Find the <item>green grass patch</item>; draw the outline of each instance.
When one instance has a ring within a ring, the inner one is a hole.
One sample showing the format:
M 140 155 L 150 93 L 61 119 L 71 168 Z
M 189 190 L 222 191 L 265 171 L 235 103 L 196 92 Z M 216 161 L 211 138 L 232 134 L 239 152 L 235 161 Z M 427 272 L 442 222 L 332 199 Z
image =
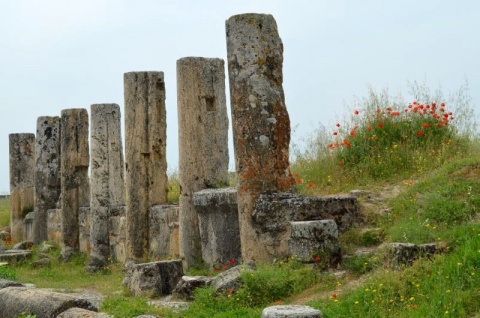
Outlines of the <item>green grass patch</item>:
M 10 206 L 9 199 L 0 199 L 0 229 L 5 228 L 10 226 Z

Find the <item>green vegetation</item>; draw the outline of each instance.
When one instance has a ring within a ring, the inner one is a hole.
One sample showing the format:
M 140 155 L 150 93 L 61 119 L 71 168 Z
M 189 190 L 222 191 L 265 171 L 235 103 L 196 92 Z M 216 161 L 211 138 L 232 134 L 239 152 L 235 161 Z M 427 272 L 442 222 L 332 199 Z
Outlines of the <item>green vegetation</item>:
M 0 230 L 6 228 L 10 226 L 10 210 L 9 199 L 0 199 Z
M 130 297 L 121 284 L 124 275 L 121 266 L 114 264 L 104 273 L 88 274 L 83 271 L 88 259 L 79 254 L 68 264 L 58 263 L 59 249 L 51 251 L 52 266 L 47 268 L 32 268 L 31 263 L 39 257 L 36 251 L 34 259 L 15 267 L 0 268 L 0 277 L 36 284 L 39 287 L 70 289 L 90 289 L 104 293 L 107 297 L 101 310 L 119 317 L 131 317 L 141 314 L 154 314 L 164 317 L 258 317 L 265 306 L 276 304 L 307 304 L 321 310 L 324 317 L 472 317 L 480 313 L 480 173 L 480 143 L 476 132 L 477 127 L 464 90 L 444 104 L 438 91 L 433 98 L 428 90 L 415 84 L 412 89 L 415 102 L 403 103 L 388 96 L 387 92 L 376 93 L 372 91 L 369 97 L 356 104 L 350 117 L 331 130 L 318 130 L 309 140 L 307 150 L 296 152 L 292 167 L 300 191 L 305 194 L 320 195 L 362 189 L 378 194 L 388 189 L 397 189 L 381 203 L 365 205 L 366 228 L 352 228 L 340 236 L 342 251 L 350 256 L 344 258 L 340 269 L 346 272 L 343 276 L 335 276 L 332 271 L 323 271 L 320 262 L 307 267 L 293 257 L 258 267 L 254 272 L 246 271 L 242 273 L 243 286 L 236 292 L 228 291 L 216 295 L 211 288 L 197 289 L 189 308 L 178 313 L 149 306 L 146 299 Z M 419 244 L 436 242 L 443 252 L 414 262 L 413 266 L 394 272 L 387 262 L 382 243 L 405 242 Z M 170 177 L 170 190 L 178 189 L 178 178 Z M 9 207 L 0 201 L 0 221 Z M 353 255 L 358 247 L 364 248 L 365 253 Z

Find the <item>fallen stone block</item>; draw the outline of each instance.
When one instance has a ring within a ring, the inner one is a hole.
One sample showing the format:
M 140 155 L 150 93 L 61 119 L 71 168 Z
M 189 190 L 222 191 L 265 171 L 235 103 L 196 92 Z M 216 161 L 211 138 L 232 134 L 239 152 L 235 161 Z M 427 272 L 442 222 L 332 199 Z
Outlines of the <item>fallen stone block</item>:
M 127 286 L 133 296 L 158 296 L 171 294 L 176 285 L 183 275 L 183 270 L 181 260 L 176 260 L 174 261 L 164 261 L 136 264 L 129 267 L 125 278 L 123 282 L 124 286 Z
M 315 262 L 328 260 L 329 265 L 334 266 L 340 262 L 341 258 L 341 254 L 338 239 L 338 233 L 337 224 L 332 220 L 321 220 L 317 221 L 307 221 L 291 222 L 291 235 L 288 243 L 290 256 L 296 255 L 299 261 L 304 262 Z
M 13 250 L 7 250 L 3 251 L 0 255 L 0 261 L 5 261 L 11 264 L 15 264 L 26 259 L 27 259 L 31 258 L 32 254 L 32 252 L 31 251 L 23 250 L 15 250 L 11 249 Z
M 182 277 L 173 291 L 173 296 L 182 299 L 190 300 L 194 300 L 193 294 L 195 289 L 199 288 L 204 287 L 210 284 L 212 280 L 212 278 L 205 276 L 182 276 Z
M 193 201 L 199 220 L 200 235 L 203 261 L 211 267 L 215 264 L 225 264 L 231 259 L 236 260 L 241 258 L 240 232 L 238 215 L 237 194 L 236 189 L 232 188 L 223 188 L 219 189 L 206 189 L 193 193 Z
M 34 244 L 33 242 L 29 241 L 25 241 L 15 244 L 12 248 L 12 250 L 27 250 L 31 248 Z
M 104 313 L 100 313 L 80 308 L 70 308 L 59 315 L 55 318 L 111 318 L 113 317 L 109 315 Z
M 6 288 L 9 287 L 24 287 L 26 286 L 20 283 L 4 279 L 0 279 L 0 289 Z
M 241 286 L 241 278 L 242 272 L 248 271 L 252 273 L 255 269 L 255 265 L 249 263 L 247 264 L 239 265 L 231 268 L 221 273 L 213 278 L 211 284 L 214 287 L 215 293 L 226 292 L 233 293 L 237 291 Z
M 435 254 L 440 252 L 444 249 L 441 247 L 442 243 L 433 243 L 417 245 L 409 243 L 391 243 L 388 247 L 387 257 L 393 269 L 399 270 L 405 267 L 411 266 L 413 262 L 422 257 L 430 257 Z
M 277 306 L 273 306 L 265 308 L 262 312 L 261 317 L 264 318 L 323 318 L 321 311 L 315 309 L 308 306 L 300 305 L 279 305 Z
M 36 315 L 36 318 L 55 318 L 63 312 L 71 308 L 77 307 L 93 311 L 99 310 L 89 301 L 85 299 L 75 297 L 71 295 L 32 288 L 18 287 L 8 287 L 0 290 L 0 308 L 2 308 L 2 318 L 15 318 L 23 313 L 27 313 L 32 315 Z

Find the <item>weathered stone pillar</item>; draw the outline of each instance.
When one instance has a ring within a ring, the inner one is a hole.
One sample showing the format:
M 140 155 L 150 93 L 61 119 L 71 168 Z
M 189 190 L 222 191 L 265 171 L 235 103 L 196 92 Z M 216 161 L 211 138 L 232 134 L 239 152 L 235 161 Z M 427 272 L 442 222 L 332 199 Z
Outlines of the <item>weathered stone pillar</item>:
M 193 193 L 206 188 L 214 188 L 228 185 L 228 122 L 225 92 L 225 82 L 224 61 L 220 59 L 211 59 L 196 57 L 188 57 L 177 60 L 177 97 L 179 136 L 179 179 L 181 191 L 179 201 L 179 218 L 180 254 L 187 269 L 202 260 L 201 245 L 198 218 L 193 202 Z
M 109 225 L 110 211 L 112 207 L 123 206 L 125 201 L 123 149 L 122 148 L 120 121 L 120 107 L 116 104 L 93 104 L 91 108 L 91 162 L 90 205 L 91 219 L 90 238 L 91 242 L 90 263 L 88 269 L 93 271 L 103 269 L 110 261 L 110 245 L 109 238 L 111 229 Z
M 34 168 L 35 146 L 35 135 L 30 133 L 22 133 L 18 134 L 9 134 L 9 158 L 10 180 L 10 199 L 11 221 L 11 231 L 12 239 L 17 242 L 23 240 L 23 220 L 27 213 L 32 212 L 34 208 Z
M 61 201 L 62 219 L 62 256 L 65 261 L 69 260 L 73 252 L 79 251 L 79 208 L 89 206 L 89 181 L 88 177 L 89 155 L 88 132 L 88 114 L 86 109 L 66 109 L 61 111 L 61 130 L 60 134 L 61 138 L 61 187 L 62 197 Z
M 125 147 L 126 175 L 126 218 L 127 222 L 126 229 L 126 258 L 136 261 L 144 261 L 148 258 L 149 246 L 148 210 L 151 206 L 167 203 L 167 195 L 166 128 L 165 85 L 163 72 L 131 72 L 124 74 L 125 115 L 125 132 L 126 136 Z
M 43 116 L 37 119 L 35 154 L 35 209 L 33 227 L 33 240 L 35 244 L 39 244 L 44 241 L 48 240 L 48 232 L 47 228 L 48 212 L 49 209 L 55 209 L 59 198 L 61 189 L 60 176 L 60 118 L 57 116 L 53 117 Z
M 238 177 L 238 200 L 242 254 L 244 261 L 253 260 L 266 263 L 277 256 L 278 239 L 257 229 L 252 213 L 256 201 L 260 193 L 265 192 L 287 191 L 295 184 L 289 168 L 290 121 L 284 100 L 282 67 L 283 63 L 283 47 L 274 18 L 270 15 L 254 14 L 234 15 L 226 21 L 227 49 L 235 157 Z

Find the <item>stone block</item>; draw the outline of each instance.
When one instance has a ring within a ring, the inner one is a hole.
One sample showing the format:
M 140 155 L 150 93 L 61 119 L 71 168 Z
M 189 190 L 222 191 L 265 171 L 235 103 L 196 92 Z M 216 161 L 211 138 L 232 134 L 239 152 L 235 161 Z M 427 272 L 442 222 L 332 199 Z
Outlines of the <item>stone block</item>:
M 157 205 L 149 208 L 149 218 L 150 258 L 164 260 L 168 258 L 178 259 L 179 255 L 179 209 L 178 205 Z
M 443 250 L 440 244 L 433 243 L 425 244 L 418 245 L 409 243 L 390 243 L 388 247 L 387 257 L 393 269 L 398 270 L 412 265 L 414 261 L 422 257 L 431 257 L 433 254 L 441 252 Z
M 23 240 L 26 241 L 33 241 L 33 237 L 35 212 L 29 212 L 25 217 L 23 221 Z
M 159 296 L 172 294 L 172 292 L 183 275 L 182 261 L 178 260 L 173 261 L 163 261 L 147 263 L 136 264 L 129 267 L 125 278 L 123 282 L 124 285 L 129 288 L 130 292 L 133 296 Z
M 4 279 L 0 279 L 0 289 L 2 289 L 8 287 L 24 287 L 26 286 L 20 283 Z
M 91 228 L 91 209 L 87 206 L 82 206 L 84 207 L 79 207 L 78 212 L 78 217 L 79 239 L 79 243 L 78 241 L 80 251 L 87 254 L 90 254 L 91 246 L 90 234 Z
M 241 276 L 243 271 L 253 272 L 255 269 L 255 265 L 252 263 L 248 263 L 233 267 L 223 272 L 216 276 L 212 279 L 211 284 L 213 286 L 216 293 L 225 292 L 234 293 L 240 288 L 241 284 Z
M 212 278 L 205 276 L 183 276 L 175 288 L 173 292 L 173 296 L 190 301 L 194 300 L 193 294 L 195 289 L 207 286 L 212 282 Z
M 211 267 L 217 264 L 226 264 L 230 259 L 239 260 L 241 257 L 240 234 L 238 216 L 238 211 L 236 189 L 232 188 L 224 188 L 220 189 L 206 189 L 194 193 L 193 198 L 193 202 L 198 215 L 203 261 Z
M 11 264 L 15 264 L 26 259 L 28 259 L 32 257 L 32 253 L 31 251 L 23 250 L 17 250 L 11 249 L 13 250 L 7 250 L 0 253 L 0 261 L 4 261 L 9 263 Z
M 61 230 L 62 223 L 61 222 L 61 209 L 49 209 L 47 212 L 47 226 L 48 240 L 57 242 L 61 242 L 62 233 Z
M 308 306 L 300 305 L 280 305 L 276 306 L 272 306 L 266 308 L 262 311 L 261 318 L 321 318 L 323 317 L 320 311 Z
M 59 315 L 55 318 L 111 318 L 113 317 L 109 315 L 104 313 L 100 313 L 80 308 L 70 308 Z
M 125 252 L 126 236 L 126 225 L 125 206 L 110 206 L 109 227 L 109 234 L 110 254 L 113 261 L 120 262 L 125 262 L 126 258 Z
M 306 197 L 292 193 L 264 193 L 259 196 L 254 207 L 251 218 L 253 227 L 257 233 L 261 233 L 266 241 L 268 237 L 268 246 L 274 246 L 276 251 L 271 251 L 279 258 L 288 256 L 288 241 L 291 229 L 290 222 L 303 221 L 323 220 L 327 219 L 334 220 L 337 224 L 339 232 L 343 232 L 352 227 L 361 224 L 363 221 L 356 198 L 351 196 L 327 197 Z
M 76 307 L 94 311 L 98 310 L 90 301 L 69 295 L 35 288 L 15 287 L 9 287 L 0 289 L 0 307 L 2 310 L 2 318 L 16 318 L 23 313 L 28 313 L 32 315 L 36 315 L 36 318 L 54 318 L 70 308 Z
M 338 230 L 335 221 L 331 220 L 319 220 L 317 221 L 304 221 L 290 222 L 291 228 L 291 234 L 288 242 L 289 252 L 290 256 L 296 255 L 299 261 L 306 262 L 311 262 L 315 261 L 315 257 L 323 258 L 327 257 L 331 265 L 335 265 L 339 262 L 341 257 L 340 248 L 338 240 Z

